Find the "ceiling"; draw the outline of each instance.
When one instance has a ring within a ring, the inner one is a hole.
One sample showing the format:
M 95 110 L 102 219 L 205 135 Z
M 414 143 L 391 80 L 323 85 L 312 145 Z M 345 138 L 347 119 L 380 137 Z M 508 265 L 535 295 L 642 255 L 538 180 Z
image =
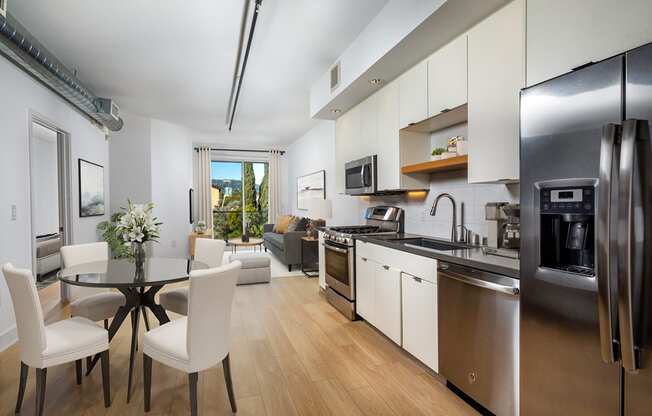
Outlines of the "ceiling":
M 309 116 L 309 89 L 384 6 L 388 0 L 264 0 L 258 22 L 232 133 L 227 132 L 225 122 L 244 0 L 167 0 L 163 1 L 43 0 L 22 0 L 9 2 L 9 11 L 69 68 L 78 71 L 78 77 L 98 95 L 114 98 L 124 111 L 184 125 L 205 133 L 201 138 L 226 143 L 288 145 L 316 124 Z

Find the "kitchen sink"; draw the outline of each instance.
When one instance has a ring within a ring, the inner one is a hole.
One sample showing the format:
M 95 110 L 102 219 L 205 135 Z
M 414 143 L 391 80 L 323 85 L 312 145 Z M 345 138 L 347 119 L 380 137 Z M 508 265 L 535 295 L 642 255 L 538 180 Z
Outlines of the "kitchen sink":
M 392 240 L 398 243 L 403 245 L 421 248 L 443 251 L 448 251 L 467 248 L 466 246 L 438 240 L 426 238 L 410 238 L 406 239 L 398 239 Z

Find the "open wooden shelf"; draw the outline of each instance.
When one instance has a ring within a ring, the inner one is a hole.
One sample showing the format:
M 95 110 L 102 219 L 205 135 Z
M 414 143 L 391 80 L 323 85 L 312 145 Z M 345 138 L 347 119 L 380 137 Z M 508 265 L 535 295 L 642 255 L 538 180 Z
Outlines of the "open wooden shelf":
M 400 171 L 404 174 L 427 173 L 432 173 L 467 169 L 468 165 L 468 156 L 466 155 L 459 156 L 440 160 L 436 160 L 410 165 L 403 166 Z

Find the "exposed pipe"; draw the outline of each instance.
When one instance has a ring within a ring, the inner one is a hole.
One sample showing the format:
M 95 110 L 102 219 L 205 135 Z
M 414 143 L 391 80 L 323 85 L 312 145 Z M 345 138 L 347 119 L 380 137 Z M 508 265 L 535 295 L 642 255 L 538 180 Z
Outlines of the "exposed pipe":
M 113 131 L 119 131 L 124 125 L 122 118 L 116 118 L 100 110 L 99 98 L 92 91 L 87 88 L 67 69 L 18 22 L 8 14 L 6 18 L 0 14 L 0 53 L 16 65 L 51 89 L 95 122 Z
M 244 43 L 244 39 L 246 27 L 246 20 L 249 13 L 249 6 L 250 0 L 244 0 L 243 13 L 241 19 L 241 24 L 237 51 L 231 88 L 227 110 L 225 123 L 228 124 L 230 120 L 233 100 L 238 78 L 243 47 Z
M 236 111 L 246 67 L 248 60 L 254 33 L 257 20 L 260 10 L 262 4 L 262 0 L 255 0 L 255 6 L 248 38 L 243 62 L 238 80 L 238 84 L 231 114 L 228 130 L 231 131 Z

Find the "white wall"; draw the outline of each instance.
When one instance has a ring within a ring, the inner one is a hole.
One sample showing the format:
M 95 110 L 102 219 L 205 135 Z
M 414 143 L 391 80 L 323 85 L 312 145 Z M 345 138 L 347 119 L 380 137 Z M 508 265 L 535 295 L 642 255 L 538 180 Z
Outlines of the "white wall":
M 297 177 L 321 170 L 326 170 L 326 198 L 332 202 L 332 218 L 326 219 L 327 225 L 339 225 L 356 224 L 361 221 L 361 207 L 360 200 L 343 194 L 338 194 L 335 189 L 335 121 L 319 121 L 316 126 L 288 147 L 286 155 L 287 175 L 282 177 L 288 177 L 287 188 L 287 200 L 285 204 L 288 208 L 286 212 L 301 216 L 308 216 L 307 211 L 297 210 Z
M 519 202 L 518 185 L 482 184 L 468 184 L 465 171 L 431 175 L 430 191 L 425 195 L 412 195 L 369 197 L 355 197 L 336 193 L 333 186 L 335 177 L 335 129 L 333 121 L 321 121 L 318 125 L 288 147 L 288 204 L 295 215 L 308 215 L 307 211 L 301 211 L 296 208 L 296 180 L 298 176 L 324 169 L 326 174 L 327 199 L 331 200 L 333 208 L 333 217 L 326 222 L 330 225 L 353 225 L 363 223 L 364 210 L 370 206 L 383 205 L 394 205 L 405 209 L 406 219 L 405 232 L 449 239 L 452 224 L 451 205 L 448 201 L 442 201 L 436 217 L 429 216 L 431 205 L 438 194 L 445 192 L 450 193 L 456 200 L 458 207 L 464 202 L 465 224 L 475 232 L 487 237 L 490 223 L 484 220 L 484 204 L 494 201 Z M 466 123 L 433 134 L 431 139 L 433 147 L 442 147 L 449 136 L 460 135 L 466 136 Z
M 0 87 L 2 91 L 0 98 L 0 129 L 2 141 L 2 150 L 0 156 L 0 264 L 9 261 L 20 267 L 31 268 L 32 226 L 30 218 L 29 153 L 29 135 L 30 111 L 35 112 L 70 134 L 71 143 L 72 225 L 72 238 L 75 243 L 98 241 L 96 225 L 109 216 L 79 218 L 78 201 L 77 159 L 82 158 L 105 166 L 105 199 L 110 201 L 109 184 L 109 158 L 108 145 L 102 132 L 60 98 L 25 74 L 3 58 L 0 58 Z M 3 278 L 0 282 L 0 350 L 15 341 L 15 324 L 13 310 L 6 285 Z M 17 207 L 17 219 L 13 222 L 10 216 L 12 204 Z
M 126 125 L 122 131 L 110 135 L 109 142 L 111 166 L 110 172 L 111 182 L 111 189 L 110 212 L 114 213 L 127 204 L 127 199 L 131 199 L 132 203 L 146 203 L 152 200 L 151 181 L 151 119 L 124 113 L 121 115 Z
M 159 220 L 163 222 L 159 244 L 153 244 L 153 255 L 167 257 L 186 257 L 188 253 L 188 235 L 192 228 L 189 222 L 188 190 L 193 187 L 193 139 L 195 132 L 190 129 L 163 121 L 151 119 L 151 183 L 152 201 L 155 205 L 154 211 Z
M 59 232 L 59 200 L 58 177 L 58 158 L 57 147 L 58 133 L 35 123 L 32 127 L 31 152 L 32 152 L 31 167 L 32 179 L 31 183 L 34 188 L 32 204 L 34 212 L 34 234 L 38 236 Z

